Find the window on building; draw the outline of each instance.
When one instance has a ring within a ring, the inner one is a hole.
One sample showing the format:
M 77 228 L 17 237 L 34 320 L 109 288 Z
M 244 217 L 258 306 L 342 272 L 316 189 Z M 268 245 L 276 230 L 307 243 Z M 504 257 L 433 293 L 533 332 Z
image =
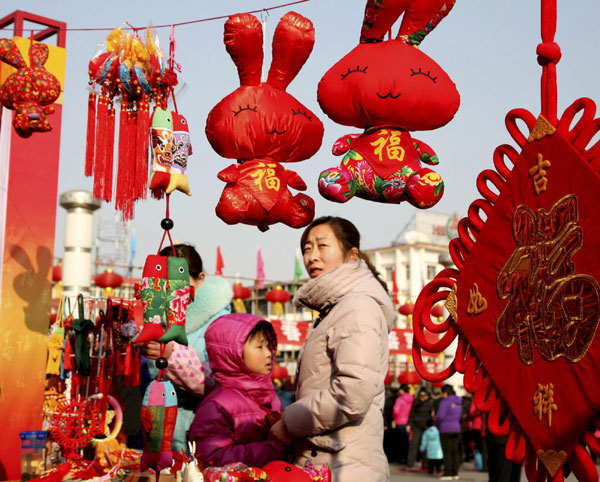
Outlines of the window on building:
M 408 282 L 410 279 L 410 266 L 406 265 L 408 266 L 405 266 L 406 279 Z
M 430 265 L 428 265 L 427 268 L 427 278 L 428 280 L 432 280 L 435 277 L 436 273 L 436 266 Z
M 387 278 L 385 278 L 388 283 L 393 283 L 393 268 L 391 267 L 386 267 L 385 269 L 386 277 Z

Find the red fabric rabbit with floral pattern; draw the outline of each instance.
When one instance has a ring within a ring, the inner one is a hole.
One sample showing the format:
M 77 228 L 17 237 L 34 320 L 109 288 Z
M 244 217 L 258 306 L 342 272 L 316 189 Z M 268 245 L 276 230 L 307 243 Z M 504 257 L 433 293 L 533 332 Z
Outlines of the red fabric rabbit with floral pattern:
M 459 94 L 448 74 L 418 47 L 427 34 L 437 26 L 453 7 L 455 0 L 368 0 L 359 44 L 332 67 L 321 79 L 318 89 L 318 102 L 325 113 L 335 122 L 364 129 L 363 133 L 345 135 L 334 144 L 333 153 L 344 157 L 340 166 L 324 170 L 319 176 L 319 190 L 322 196 L 334 202 L 346 202 L 355 195 L 367 200 L 388 203 L 399 203 L 405 201 L 418 208 L 424 209 L 435 205 L 442 197 L 444 186 L 440 174 L 421 164 L 438 165 L 438 157 L 430 146 L 411 136 L 411 131 L 430 130 L 443 126 L 452 119 L 459 106 Z M 398 36 L 384 41 L 384 37 L 402 14 L 403 16 Z
M 53 104 L 61 93 L 61 85 L 57 78 L 44 67 L 49 55 L 49 50 L 47 45 L 39 43 L 33 43 L 29 49 L 30 66 L 27 65 L 14 41 L 10 39 L 0 39 L 0 60 L 16 68 L 17 71 L 10 75 L 0 88 L 0 102 L 3 106 L 16 112 L 12 125 L 21 137 L 28 137 L 34 132 L 46 132 L 53 128 L 45 116 L 54 112 Z

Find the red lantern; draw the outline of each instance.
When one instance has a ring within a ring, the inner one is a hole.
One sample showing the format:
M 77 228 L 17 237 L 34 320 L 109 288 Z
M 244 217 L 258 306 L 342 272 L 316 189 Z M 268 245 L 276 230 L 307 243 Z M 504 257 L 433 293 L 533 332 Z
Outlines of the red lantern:
M 414 310 L 414 305 L 411 301 L 407 301 L 404 305 L 401 305 L 399 309 L 399 313 L 405 316 L 408 316 L 413 314 Z
M 288 370 L 284 367 L 278 364 L 274 365 L 272 370 L 271 377 L 272 379 L 276 379 L 283 380 L 288 378 Z
M 241 284 L 236 282 L 233 286 L 233 308 L 236 313 L 246 313 L 246 307 L 243 300 L 249 298 L 252 293 L 250 289 L 241 285 Z
M 248 287 L 243 286 L 239 283 L 234 283 L 233 288 L 233 298 L 235 299 L 239 299 L 243 300 L 249 298 L 251 295 L 251 291 Z
M 384 379 L 384 385 L 390 385 L 393 379 L 391 372 L 388 371 Z
M 437 304 L 433 306 L 431 310 L 431 315 L 437 318 L 440 318 L 444 316 L 444 311 L 441 305 Z
M 275 288 L 265 293 L 265 299 L 270 302 L 274 303 L 273 308 L 273 316 L 283 316 L 284 312 L 283 307 L 283 303 L 288 302 L 291 298 L 291 294 L 280 286 L 276 286 Z
M 96 286 L 107 289 L 109 291 L 122 285 L 123 281 L 123 277 L 117 273 L 113 272 L 111 269 L 107 269 L 101 274 L 95 276 L 95 282 Z
M 413 371 L 403 371 L 398 377 L 398 381 L 400 384 L 413 385 L 420 383 L 421 379 L 417 372 Z
M 440 388 L 444 386 L 445 382 L 443 381 L 436 381 L 438 382 L 433 382 L 431 383 L 433 387 Z
M 62 264 L 60 263 L 57 265 L 52 267 L 52 281 L 55 282 L 60 282 L 62 279 Z

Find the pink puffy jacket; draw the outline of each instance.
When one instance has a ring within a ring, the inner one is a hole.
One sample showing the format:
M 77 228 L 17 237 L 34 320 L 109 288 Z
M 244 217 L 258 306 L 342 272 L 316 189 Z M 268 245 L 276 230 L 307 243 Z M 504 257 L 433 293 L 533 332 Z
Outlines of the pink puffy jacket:
M 414 397 L 408 393 L 404 393 L 396 399 L 393 409 L 393 414 L 395 423 L 399 426 L 407 424 L 408 420 Z
M 281 404 L 275 393 L 270 375 L 263 375 L 253 372 L 247 368 L 243 360 L 243 346 L 248 335 L 262 318 L 247 314 L 232 314 L 220 317 L 211 324 L 205 334 L 206 347 L 213 376 L 218 386 L 199 406 L 190 429 L 189 440 L 196 442 L 196 456 L 206 464 L 220 466 L 234 462 L 241 462 L 250 466 L 261 467 L 271 461 L 284 458 L 284 446 L 266 439 L 270 428 L 260 423 L 270 411 L 281 411 Z M 270 333 L 269 340 L 274 356 L 277 344 L 275 332 Z

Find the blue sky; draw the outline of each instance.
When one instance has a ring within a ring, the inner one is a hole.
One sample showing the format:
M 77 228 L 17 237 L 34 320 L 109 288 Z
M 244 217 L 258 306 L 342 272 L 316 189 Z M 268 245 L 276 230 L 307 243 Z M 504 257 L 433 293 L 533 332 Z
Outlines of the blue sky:
M 461 105 L 453 121 L 438 130 L 413 134 L 434 148 L 441 162 L 435 169 L 445 179 L 445 195 L 433 211 L 465 215 L 470 202 L 478 196 L 475 184 L 478 172 L 492 166 L 492 154 L 497 145 L 512 142 L 503 124 L 506 113 L 512 108 L 525 108 L 537 116 L 540 111 L 540 68 L 537 63 L 535 49 L 540 40 L 540 1 L 505 0 L 493 2 L 482 0 L 458 0 L 452 12 L 422 44 L 421 49 L 439 63 L 453 79 L 461 95 Z M 177 27 L 177 60 L 184 67 L 179 79 L 186 86 L 177 98 L 178 108 L 189 120 L 194 154 L 189 160 L 188 173 L 193 194 L 191 198 L 177 192 L 172 197 L 173 236 L 180 242 L 192 242 L 203 256 L 207 273 L 215 272 L 216 246 L 220 245 L 227 275 L 255 276 L 257 245 L 262 248 L 267 279 L 289 280 L 293 277 L 294 259 L 301 232 L 279 224 L 262 234 L 254 227 L 242 225 L 228 226 L 215 216 L 214 209 L 225 185 L 215 176 L 232 162 L 216 155 L 203 134 L 207 114 L 216 103 L 239 86 L 236 70 L 222 43 L 224 19 Z M 320 117 L 326 127 L 322 148 L 312 159 L 286 166 L 297 171 L 309 185 L 307 194 L 316 200 L 316 215 L 339 215 L 352 220 L 363 234 L 362 248 L 388 246 L 415 212 L 409 204 L 385 205 L 355 198 L 343 205 L 329 202 L 319 196 L 316 179 L 323 169 L 339 164 L 340 159 L 331 154 L 331 145 L 339 136 L 358 130 L 333 124 L 321 110 L 316 100 L 316 87 L 324 72 L 357 44 L 365 5 L 365 0 L 313 0 L 292 7 L 271 11 L 267 18 L 267 67 L 270 62 L 270 47 L 273 31 L 280 17 L 291 9 L 311 19 L 317 32 L 313 54 L 287 90 Z M 66 22 L 68 27 L 118 27 L 124 20 L 136 26 L 166 24 L 266 8 L 286 2 L 282 0 L 162 1 L 86 1 L 4 0 L 2 15 L 20 9 Z M 600 57 L 596 30 L 600 9 L 598 0 L 572 0 L 559 2 L 556 38 L 564 54 L 558 65 L 559 115 L 578 97 L 600 98 Z M 85 130 L 87 106 L 87 63 L 108 32 L 67 32 L 67 67 L 64 94 L 59 193 L 71 189 L 92 189 L 92 180 L 84 177 Z M 142 266 L 145 255 L 156 251 L 161 236 L 160 221 L 164 213 L 164 203 L 151 199 L 137 204 L 133 225 L 137 235 L 137 253 L 134 263 Z M 56 256 L 63 255 L 64 210 L 57 205 Z M 162 45 L 168 45 L 168 28 L 158 30 Z M 114 207 L 104 204 L 101 217 L 110 219 Z

